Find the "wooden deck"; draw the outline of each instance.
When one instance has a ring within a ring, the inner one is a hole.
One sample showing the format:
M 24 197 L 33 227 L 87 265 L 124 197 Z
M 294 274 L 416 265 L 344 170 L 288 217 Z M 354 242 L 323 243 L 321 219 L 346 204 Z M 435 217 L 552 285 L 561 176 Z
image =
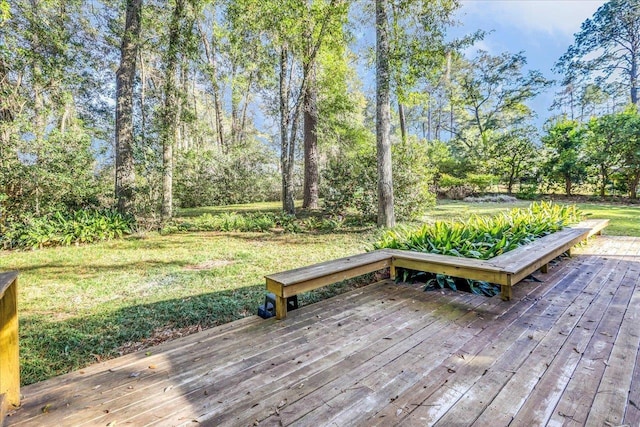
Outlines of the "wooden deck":
M 639 426 L 640 413 L 640 238 L 600 237 L 575 252 L 576 256 L 551 267 L 548 274 L 536 276 L 545 281 L 524 283 L 514 288 L 512 301 L 448 292 L 423 292 L 421 288 L 384 281 L 292 312 L 285 321 L 252 317 L 154 347 L 150 354 L 136 353 L 23 388 L 22 407 L 5 419 L 7 425 L 69 426 L 92 425 L 218 425 L 241 426 L 258 425 L 343 426 L 362 425 L 521 426 L 540 425 Z

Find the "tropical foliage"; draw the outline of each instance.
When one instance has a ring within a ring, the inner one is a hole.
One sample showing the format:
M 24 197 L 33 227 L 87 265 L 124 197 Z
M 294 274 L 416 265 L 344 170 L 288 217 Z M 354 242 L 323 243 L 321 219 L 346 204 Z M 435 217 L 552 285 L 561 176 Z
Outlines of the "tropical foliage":
M 480 259 L 489 259 L 531 242 L 535 239 L 559 230 L 568 225 L 580 221 L 581 212 L 573 205 L 568 206 L 546 202 L 532 203 L 528 209 L 515 209 L 492 217 L 474 216 L 463 222 L 453 221 L 437 221 L 433 224 L 427 224 L 417 227 L 402 227 L 384 232 L 378 241 L 373 246 L 374 250 L 388 248 Z M 404 280 L 414 279 L 421 276 L 419 272 L 405 270 L 398 275 Z M 445 284 L 455 289 L 455 283 L 452 278 L 438 277 L 434 281 L 441 286 Z M 486 285 L 480 286 L 474 282 L 469 282 L 472 291 L 480 293 L 491 293 Z
M 135 224 L 134 219 L 112 210 L 94 211 L 81 210 L 70 213 L 63 213 L 59 212 L 43 217 L 26 217 L 21 220 L 11 221 L 0 226 L 0 245 L 6 249 L 20 248 L 25 249 L 29 248 L 33 249 L 51 246 L 68 246 L 72 244 L 79 244 L 90 243 L 118 238 L 131 233 Z

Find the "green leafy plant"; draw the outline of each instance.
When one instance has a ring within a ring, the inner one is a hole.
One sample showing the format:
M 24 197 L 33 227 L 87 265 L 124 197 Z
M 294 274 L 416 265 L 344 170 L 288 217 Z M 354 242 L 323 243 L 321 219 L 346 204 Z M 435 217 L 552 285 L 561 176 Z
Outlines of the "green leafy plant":
M 316 232 L 332 232 L 341 230 L 345 224 L 344 218 L 339 216 L 333 217 L 322 217 L 312 216 L 300 219 L 290 215 L 269 212 L 261 213 L 248 213 L 225 212 L 215 215 L 206 213 L 197 217 L 191 217 L 187 219 L 177 219 L 165 225 L 160 234 L 168 234 L 179 232 L 215 231 L 222 232 L 258 232 L 281 231 L 289 233 Z
M 403 227 L 386 231 L 373 246 L 374 249 L 388 248 L 480 259 L 489 259 L 528 243 L 535 239 L 559 230 L 568 225 L 579 221 L 582 215 L 575 206 L 560 205 L 549 202 L 532 203 L 528 209 L 516 209 L 490 217 L 473 216 L 464 222 L 442 221 L 411 228 Z M 436 276 L 434 281 L 427 281 L 427 287 L 432 287 L 436 284 L 441 287 L 447 286 L 456 290 L 455 281 L 442 277 Z M 471 292 L 487 295 L 487 286 L 481 282 L 470 283 Z M 406 280 L 413 280 L 420 277 L 420 273 L 410 270 L 401 276 Z
M 82 244 L 119 238 L 126 234 L 130 234 L 135 226 L 135 220 L 131 217 L 124 216 L 114 210 L 79 210 L 71 213 L 56 212 L 51 215 L 37 218 L 33 217 L 25 217 L 19 220 L 11 221 L 3 224 L 0 237 L 0 245 L 6 249 L 33 249 L 51 246 L 68 246 L 72 244 Z

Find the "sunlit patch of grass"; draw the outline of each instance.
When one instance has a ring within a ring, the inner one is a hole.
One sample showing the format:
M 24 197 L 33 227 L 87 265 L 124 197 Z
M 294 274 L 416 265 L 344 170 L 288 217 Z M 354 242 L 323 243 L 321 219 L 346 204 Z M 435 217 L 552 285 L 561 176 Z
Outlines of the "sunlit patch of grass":
M 640 237 L 640 206 L 636 205 L 612 205 L 584 203 L 577 204 L 584 213 L 595 219 L 610 219 L 610 224 L 603 232 L 602 234 Z
M 635 205 L 582 203 L 576 203 L 577 207 L 590 218 L 599 219 L 610 219 L 610 225 L 604 230 L 603 234 L 614 235 L 640 236 L 640 206 Z M 491 215 L 519 207 L 526 207 L 530 205 L 530 201 L 520 201 L 513 203 L 469 203 L 461 201 L 439 201 L 437 206 L 431 209 L 423 220 L 427 222 L 433 222 L 437 220 L 460 219 L 468 219 L 472 214 L 483 215 Z

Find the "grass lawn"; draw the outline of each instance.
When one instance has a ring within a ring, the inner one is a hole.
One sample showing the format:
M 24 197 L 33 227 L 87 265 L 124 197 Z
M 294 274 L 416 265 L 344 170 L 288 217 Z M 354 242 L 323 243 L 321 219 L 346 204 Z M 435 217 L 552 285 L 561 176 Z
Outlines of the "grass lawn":
M 264 297 L 264 275 L 271 273 L 364 251 L 375 238 L 375 230 L 347 230 L 337 233 L 318 234 L 256 233 L 217 233 L 207 232 L 161 235 L 153 233 L 87 246 L 56 248 L 24 252 L 0 252 L 0 270 L 20 270 L 19 296 L 21 371 L 23 384 L 29 384 L 82 367 L 105 358 L 112 357 L 205 328 L 254 314 Z M 581 204 L 581 208 L 595 218 L 611 218 L 611 224 L 604 234 L 622 234 L 640 236 L 639 207 Z M 433 208 L 425 220 L 464 218 L 473 213 L 488 214 L 512 208 L 515 204 L 444 202 Z M 181 216 L 195 216 L 207 212 L 278 210 L 279 204 L 254 204 L 221 208 L 203 208 L 179 211 Z M 301 303 L 312 302 L 350 286 L 342 284 L 329 289 L 322 289 L 304 296 Z M 518 202 L 515 206 L 528 206 L 529 202 Z

